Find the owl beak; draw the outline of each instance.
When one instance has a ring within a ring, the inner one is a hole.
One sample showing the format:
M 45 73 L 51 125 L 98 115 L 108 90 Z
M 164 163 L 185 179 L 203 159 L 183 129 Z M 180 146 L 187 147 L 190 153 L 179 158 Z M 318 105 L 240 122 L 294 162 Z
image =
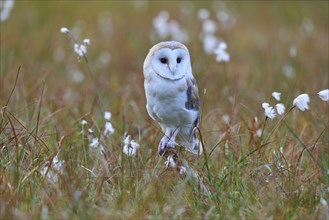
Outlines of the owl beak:
M 173 75 L 174 75 L 175 71 L 176 71 L 176 65 L 170 65 L 169 63 L 169 68 Z

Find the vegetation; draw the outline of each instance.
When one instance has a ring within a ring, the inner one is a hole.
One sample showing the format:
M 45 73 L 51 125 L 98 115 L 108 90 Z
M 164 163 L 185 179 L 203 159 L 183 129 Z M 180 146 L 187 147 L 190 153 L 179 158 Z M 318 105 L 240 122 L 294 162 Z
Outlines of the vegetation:
M 329 125 L 328 103 L 316 96 L 319 91 L 328 88 L 328 64 L 329 58 L 328 31 L 329 23 L 328 2 L 238 2 L 186 1 L 158 2 L 102 1 L 97 2 L 73 1 L 16 1 L 8 19 L 1 23 L 0 75 L 0 219 L 90 219 L 113 218 L 195 218 L 322 219 L 329 218 Z M 206 152 L 199 157 L 181 149 L 175 152 L 177 168 L 166 168 L 165 159 L 157 154 L 157 145 L 162 136 L 159 126 L 146 114 L 142 67 L 146 55 L 153 44 L 171 37 L 163 39 L 155 32 L 152 21 L 163 9 L 186 31 L 194 75 L 198 83 L 202 107 L 201 135 Z M 202 41 L 202 20 L 197 16 L 200 8 L 208 9 L 212 20 L 216 22 L 215 36 L 226 42 L 230 58 L 228 62 L 217 62 L 215 55 L 204 53 Z M 265 116 L 262 103 L 267 102 L 273 106 L 278 102 L 270 95 L 275 91 L 281 93 L 281 101 L 286 107 L 286 112 L 271 119 Z M 293 100 L 303 92 L 310 95 L 309 110 L 301 111 L 293 105 Z M 86 52 L 81 58 L 74 52 L 72 37 L 80 44 L 87 38 L 91 39 Z M 128 156 L 123 152 L 124 140 L 140 144 L 135 155 Z M 69 28 L 72 38 L 60 31 L 63 26 Z M 219 11 L 223 12 L 221 21 L 215 14 Z M 104 118 L 104 112 L 111 112 L 111 117 Z M 108 128 L 109 122 L 114 127 L 114 134 Z M 180 172 L 181 165 L 187 168 L 185 173 Z

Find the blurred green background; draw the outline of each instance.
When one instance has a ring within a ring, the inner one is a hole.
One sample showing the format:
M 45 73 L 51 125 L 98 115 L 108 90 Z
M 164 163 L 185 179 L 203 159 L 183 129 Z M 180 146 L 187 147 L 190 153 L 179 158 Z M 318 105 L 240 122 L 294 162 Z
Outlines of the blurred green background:
M 85 102 L 90 90 L 91 80 L 88 76 L 83 62 L 76 62 L 76 56 L 73 51 L 73 42 L 60 31 L 61 26 L 76 30 L 76 38 L 80 43 L 85 38 L 92 39 L 87 54 L 98 82 L 105 104 L 118 108 L 117 104 L 126 101 L 127 97 L 122 94 L 129 94 L 129 99 L 137 100 L 138 104 L 143 103 L 143 82 L 142 67 L 143 61 L 150 47 L 161 40 L 160 38 L 150 39 L 150 34 L 153 30 L 152 21 L 162 10 L 168 11 L 171 19 L 176 20 L 188 33 L 190 39 L 187 45 L 190 50 L 194 74 L 197 79 L 200 91 L 206 88 L 209 93 L 207 99 L 210 108 L 221 106 L 225 103 L 230 95 L 236 96 L 245 103 L 259 102 L 275 90 L 281 91 L 292 97 L 302 92 L 315 93 L 328 86 L 328 2 L 297 2 L 293 1 L 277 2 L 267 2 L 179 1 L 166 2 L 162 1 L 143 2 L 139 1 L 58 1 L 16 1 L 8 20 L 1 22 L 1 101 L 8 97 L 18 66 L 22 65 L 19 88 L 23 90 L 27 101 L 34 96 L 34 88 L 45 79 L 47 87 L 47 96 L 57 104 L 59 98 L 69 94 L 73 97 L 66 104 Z M 211 12 L 210 18 L 217 22 L 218 28 L 215 35 L 227 43 L 231 59 L 228 64 L 216 63 L 214 57 L 203 52 L 200 38 L 201 22 L 197 15 L 199 8 L 206 8 Z M 215 15 L 218 10 L 224 10 L 234 19 L 234 23 L 226 26 L 220 23 Z M 84 77 L 82 82 L 77 83 L 72 80 L 72 69 L 81 71 Z M 297 52 L 296 57 L 291 57 L 288 52 L 292 46 Z M 286 77 L 284 71 L 292 72 L 294 77 Z M 100 61 L 102 54 L 105 62 Z

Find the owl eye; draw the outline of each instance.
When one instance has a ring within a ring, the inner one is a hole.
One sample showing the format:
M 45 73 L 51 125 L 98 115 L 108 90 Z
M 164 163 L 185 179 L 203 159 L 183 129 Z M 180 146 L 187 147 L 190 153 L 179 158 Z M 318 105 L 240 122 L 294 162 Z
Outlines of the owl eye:
M 166 64 L 167 63 L 167 59 L 166 58 L 162 58 L 160 59 L 161 63 Z
M 179 56 L 177 59 L 177 63 L 180 63 L 181 62 L 181 58 Z

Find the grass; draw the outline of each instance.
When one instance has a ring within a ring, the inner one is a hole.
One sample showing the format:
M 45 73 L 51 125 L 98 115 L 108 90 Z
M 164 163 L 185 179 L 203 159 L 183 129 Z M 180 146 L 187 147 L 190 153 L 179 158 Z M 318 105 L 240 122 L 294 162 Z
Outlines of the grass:
M 321 90 L 328 88 L 328 20 L 328 2 L 227 2 L 225 7 L 236 20 L 234 25 L 226 28 L 220 25 L 215 35 L 226 41 L 231 58 L 229 63 L 216 63 L 214 56 L 204 54 L 200 40 L 201 24 L 197 17 L 198 8 L 208 8 L 214 21 L 216 10 L 224 7 L 222 2 L 151 2 L 146 5 L 137 5 L 132 2 L 61 2 L 17 1 L 8 20 L 1 23 L 0 76 L 0 102 L 1 108 L 0 131 L 0 219 L 30 219 L 173 218 L 227 218 L 328 219 L 329 185 L 329 135 L 328 103 L 319 99 L 315 94 Z M 152 29 L 152 20 L 161 10 L 165 10 L 188 31 L 190 39 L 187 45 L 190 50 L 194 75 L 198 83 L 202 106 L 202 123 L 200 132 L 206 152 L 198 157 L 183 150 L 176 151 L 178 163 L 187 166 L 186 174 L 179 174 L 179 169 L 165 168 L 165 159 L 157 155 L 157 146 L 162 135 L 158 125 L 146 114 L 142 70 L 143 61 L 150 47 L 161 39 L 150 40 L 149 34 Z M 276 103 L 270 96 L 274 90 L 282 93 L 282 103 L 290 110 L 294 98 L 301 93 L 311 94 L 310 110 L 302 112 L 295 108 L 274 120 L 265 119 L 262 102 Z M 87 54 L 88 64 L 82 58 L 79 63 L 73 49 L 73 41 L 59 30 L 64 26 L 71 30 L 80 29 L 73 35 L 79 43 L 85 38 L 91 39 Z M 135 157 L 129 157 L 122 152 L 124 134 L 129 135 L 141 145 Z M 113 114 L 110 120 L 116 130 L 113 135 L 104 136 L 104 111 L 109 111 Z M 104 149 L 89 147 L 90 140 L 97 136 Z M 291 78 L 285 76 L 283 68 L 291 66 L 296 74 Z M 289 55 L 290 47 L 295 47 L 297 51 L 295 58 Z M 229 122 L 225 123 L 222 119 L 223 114 L 229 116 Z M 81 75 L 85 78 L 78 83 L 74 78 Z M 56 156 L 63 164 L 52 162 Z M 111 57 L 109 62 L 101 62 L 107 57 Z M 81 120 L 85 120 L 89 123 L 82 126 Z M 256 134 L 263 130 L 261 137 Z

